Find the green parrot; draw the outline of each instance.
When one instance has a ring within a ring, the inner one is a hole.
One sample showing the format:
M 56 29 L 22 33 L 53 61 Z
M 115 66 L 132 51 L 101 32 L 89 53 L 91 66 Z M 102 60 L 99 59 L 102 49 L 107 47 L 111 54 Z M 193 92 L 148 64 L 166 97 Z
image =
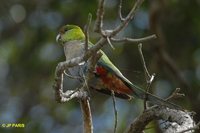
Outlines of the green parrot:
M 99 50 L 102 54 L 101 58 L 98 61 L 95 67 L 95 69 L 93 73 L 94 75 L 88 84 L 89 88 L 91 88 L 103 93 L 111 95 L 112 91 L 113 91 L 115 96 L 124 99 L 130 99 L 134 97 L 137 98 L 141 99 L 145 99 L 145 94 L 147 101 L 157 105 L 162 105 L 175 109 L 180 109 L 180 107 L 172 103 L 168 102 L 149 93 L 147 93 L 142 89 L 132 83 L 126 78 L 123 75 L 117 68 L 110 60 L 103 51 Z M 63 46 L 64 47 L 64 51 L 66 58 L 66 60 L 69 60 L 84 54 L 85 35 L 84 34 L 80 27 L 75 25 L 66 25 L 62 27 L 61 28 L 56 38 L 57 42 Z M 79 65 L 68 69 L 70 75 L 82 77 L 82 76 L 86 71 L 87 73 L 88 63 L 83 63 L 83 65 Z M 89 48 L 93 45 L 90 41 L 89 43 Z

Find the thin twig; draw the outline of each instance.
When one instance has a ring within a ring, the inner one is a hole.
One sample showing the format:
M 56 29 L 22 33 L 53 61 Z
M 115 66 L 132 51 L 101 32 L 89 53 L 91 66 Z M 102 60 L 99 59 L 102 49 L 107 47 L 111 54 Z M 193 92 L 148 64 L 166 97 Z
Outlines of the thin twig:
M 98 8 L 97 13 L 97 18 L 95 22 L 94 29 L 95 32 L 100 33 L 102 34 L 103 32 L 102 31 L 103 23 L 104 9 L 104 0 L 99 0 Z
M 80 79 L 82 78 L 78 76 L 74 76 L 67 73 L 65 69 L 64 73 L 68 78 L 75 79 Z
M 182 93 L 178 93 L 180 92 L 180 88 L 176 88 L 176 89 L 167 99 L 166 97 L 166 101 L 167 101 L 177 98 L 184 97 L 186 95 Z
M 147 93 L 148 93 L 151 85 L 154 79 L 155 75 L 154 73 L 151 75 L 150 75 L 146 66 L 145 60 L 143 55 L 142 48 L 142 44 L 141 42 L 138 46 L 139 54 L 140 52 L 141 62 L 142 62 L 145 75 L 146 83 L 147 83 L 146 92 L 147 92 L 145 95 L 144 102 L 144 110 L 146 110 L 147 106 Z
M 117 110 L 116 105 L 115 95 L 113 90 L 111 90 L 111 93 L 113 102 L 114 112 L 115 120 L 114 129 L 114 133 L 116 133 L 117 129 L 118 119 L 118 114 Z
M 120 0 L 119 7 L 118 6 L 118 11 L 119 17 L 122 23 L 125 19 L 122 17 L 122 0 Z
M 89 29 L 91 22 L 92 18 L 92 14 L 90 13 L 89 12 L 88 17 L 87 24 L 85 25 L 84 32 L 86 36 L 85 39 L 85 51 L 89 50 L 88 49 L 89 37 Z
M 147 83 L 145 96 L 144 101 L 144 110 L 146 110 L 147 106 L 147 92 L 149 92 L 150 88 L 155 76 L 155 74 L 154 72 L 151 76 L 150 80 L 145 82 L 147 82 Z
M 85 72 L 84 74 L 82 67 L 81 70 L 83 77 L 85 88 L 84 87 L 85 91 L 87 91 L 90 97 L 90 92 L 88 84 L 89 83 L 89 79 L 90 77 L 85 75 Z M 87 75 L 89 74 L 88 72 Z
M 140 7 L 144 0 L 136 0 L 136 1 L 133 7 L 129 13 L 126 17 L 124 21 L 117 27 L 114 29 L 110 36 L 112 37 L 116 35 L 118 33 L 120 33 L 118 32 L 125 28 L 132 19 L 134 16 L 138 8 Z
M 145 42 L 153 39 L 157 38 L 155 34 L 153 35 L 152 35 L 140 38 L 137 39 L 133 38 L 135 39 L 131 38 L 125 38 L 119 39 L 115 38 L 111 38 L 111 41 L 118 42 L 124 42 L 137 43 Z
M 106 37 L 108 43 L 113 50 L 116 48 L 112 45 L 112 44 L 109 37 Z
M 103 28 L 103 23 L 104 7 L 104 0 L 100 0 L 99 3 L 97 13 L 97 17 L 94 27 L 94 31 L 95 31 L 101 34 L 102 36 L 102 38 L 97 42 L 93 48 L 91 48 L 91 52 L 93 51 L 97 51 L 105 45 L 105 42 L 108 40 L 104 37 L 113 37 L 117 34 L 128 25 L 128 24 L 135 14 L 138 8 L 140 7 L 144 0 L 137 0 L 134 5 L 133 7 L 123 22 L 118 26 L 114 29 L 113 30 L 109 30 L 109 32 L 103 31 L 102 26 Z M 106 36 L 105 34 L 106 32 Z M 89 52 L 88 53 L 89 55 Z M 87 59 L 87 56 L 86 57 Z
M 142 62 L 145 74 L 146 81 L 150 82 L 149 81 L 149 80 L 151 77 L 151 76 L 148 71 L 146 65 L 142 51 L 142 44 L 141 42 L 138 46 L 139 51 Z

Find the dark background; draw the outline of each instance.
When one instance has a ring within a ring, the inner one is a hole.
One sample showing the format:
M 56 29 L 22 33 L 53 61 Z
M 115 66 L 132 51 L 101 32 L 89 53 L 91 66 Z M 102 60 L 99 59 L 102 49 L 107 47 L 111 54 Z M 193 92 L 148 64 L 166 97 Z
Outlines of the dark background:
M 93 19 L 90 31 L 91 41 L 95 43 L 99 39 L 99 35 L 92 31 L 97 9 L 98 1 L 94 0 L 9 0 L 1 0 L 0 5 L 0 124 L 15 123 L 24 123 L 26 128 L 6 128 L 0 127 L 0 132 L 11 133 L 20 133 L 24 132 L 31 133 L 61 133 L 65 132 L 76 133 L 82 132 L 82 118 L 78 101 L 74 100 L 64 104 L 60 104 L 56 103 L 52 86 L 54 82 L 54 73 L 56 65 L 61 61 L 65 60 L 62 47 L 56 43 L 55 38 L 60 27 L 65 24 L 76 24 L 83 28 L 86 23 L 88 12 L 92 13 Z M 200 121 L 200 95 L 199 91 L 200 79 L 200 0 L 147 0 L 142 6 L 126 29 L 118 35 L 119 38 L 123 36 L 137 38 L 153 34 L 157 34 L 158 38 L 144 43 L 143 50 L 146 62 L 150 73 L 156 73 L 156 78 L 152 85 L 151 91 L 155 94 L 163 98 L 169 96 L 175 88 L 180 88 L 185 93 L 186 97 L 172 101 L 186 109 L 197 113 L 194 117 L 196 121 Z M 122 44 L 116 43 L 114 52 L 109 46 L 105 46 L 104 50 L 115 64 L 129 80 L 141 87 L 145 88 L 145 79 L 142 65 L 137 47 L 137 44 Z M 95 133 L 105 133 L 113 131 L 114 121 L 114 116 L 112 102 L 110 97 L 91 91 L 91 106 Z M 118 133 L 123 132 L 136 117 L 142 112 L 143 105 L 141 100 L 135 100 L 129 101 L 117 99 L 117 106 L 119 118 L 118 125 Z M 104 21 L 104 29 L 110 29 L 116 26 L 120 23 L 117 13 L 117 8 L 118 0 L 107 0 Z M 131 8 L 134 3 L 133 1 L 124 0 L 122 12 L 124 17 Z M 69 89 L 73 89 L 78 85 L 75 81 L 66 78 L 65 83 L 65 88 Z M 160 131 L 156 122 L 152 122 L 148 127 L 152 127 L 145 132 L 152 133 Z

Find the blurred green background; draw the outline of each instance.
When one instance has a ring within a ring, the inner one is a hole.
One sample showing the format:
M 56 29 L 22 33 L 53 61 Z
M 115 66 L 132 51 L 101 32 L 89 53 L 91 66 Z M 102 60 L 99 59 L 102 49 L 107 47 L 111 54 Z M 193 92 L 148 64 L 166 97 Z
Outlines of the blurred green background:
M 56 103 L 52 86 L 54 82 L 54 73 L 56 65 L 61 61 L 65 60 L 62 47 L 56 43 L 55 38 L 60 27 L 65 24 L 76 24 L 83 28 L 86 23 L 88 12 L 92 13 L 93 17 L 92 25 L 90 29 L 91 42 L 96 42 L 100 36 L 92 31 L 97 9 L 98 0 L 1 0 L 0 5 L 0 125 L 0 133 L 62 133 L 66 132 L 73 133 L 78 133 L 82 132 L 82 119 L 80 107 L 78 101 L 74 100 L 64 104 L 60 104 Z M 197 113 L 194 117 L 195 121 L 200 121 L 200 44 L 200 0 L 147 0 L 142 6 L 126 29 L 117 36 L 122 38 L 123 36 L 137 38 L 153 34 L 157 34 L 158 38 L 144 43 L 143 50 L 147 65 L 150 73 L 156 73 L 156 78 L 152 85 L 151 91 L 155 94 L 163 98 L 169 96 L 175 88 L 180 88 L 185 93 L 186 97 L 179 99 L 173 101 L 186 109 Z M 137 47 L 137 44 L 125 44 L 119 43 L 114 45 L 116 49 L 112 50 L 109 46 L 105 46 L 104 50 L 115 64 L 130 81 L 144 88 L 145 86 L 145 79 L 142 65 Z M 91 91 L 91 106 L 95 133 L 109 133 L 113 131 L 114 121 L 114 116 L 112 103 L 112 99 L 108 96 Z M 118 125 L 118 133 L 123 132 L 129 125 L 142 111 L 143 105 L 141 100 L 135 100 L 129 101 L 117 99 L 117 106 L 119 118 Z M 107 0 L 104 21 L 104 29 L 112 29 L 120 23 L 117 12 L 117 5 L 120 0 Z M 122 12 L 124 17 L 131 8 L 135 1 L 124 0 Z M 73 89 L 79 85 L 77 82 L 66 77 L 65 80 L 65 89 Z M 26 128 L 3 128 L 2 125 L 9 123 L 24 123 Z M 149 125 L 150 129 L 145 131 L 149 133 L 161 132 L 156 121 Z

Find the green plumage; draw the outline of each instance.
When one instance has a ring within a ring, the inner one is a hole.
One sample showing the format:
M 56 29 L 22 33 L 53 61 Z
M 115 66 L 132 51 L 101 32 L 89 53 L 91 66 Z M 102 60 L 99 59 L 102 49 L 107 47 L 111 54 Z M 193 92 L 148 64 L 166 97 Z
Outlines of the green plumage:
M 63 44 L 63 42 L 68 42 L 74 40 L 84 40 L 85 38 L 85 36 L 80 27 L 79 27 L 75 25 L 67 25 L 63 26 L 60 30 L 60 31 L 62 35 L 60 39 L 60 43 Z

